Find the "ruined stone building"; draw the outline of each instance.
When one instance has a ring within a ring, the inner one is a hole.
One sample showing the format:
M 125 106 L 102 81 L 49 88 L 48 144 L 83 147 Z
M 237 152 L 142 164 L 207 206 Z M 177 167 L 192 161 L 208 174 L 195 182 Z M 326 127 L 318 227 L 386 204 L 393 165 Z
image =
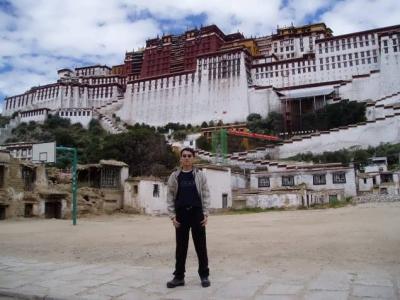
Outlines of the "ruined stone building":
M 43 165 L 34 164 L 30 162 L 17 159 L 12 157 L 9 152 L 0 150 L 0 219 L 20 217 L 70 218 L 72 208 L 71 173 L 53 168 L 47 168 Z M 128 176 L 128 168 L 125 163 L 111 160 L 101 160 L 99 164 L 81 165 L 78 169 L 78 188 L 77 197 L 78 211 L 80 215 L 88 213 L 96 214 L 109 213 L 123 208 L 123 185 Z

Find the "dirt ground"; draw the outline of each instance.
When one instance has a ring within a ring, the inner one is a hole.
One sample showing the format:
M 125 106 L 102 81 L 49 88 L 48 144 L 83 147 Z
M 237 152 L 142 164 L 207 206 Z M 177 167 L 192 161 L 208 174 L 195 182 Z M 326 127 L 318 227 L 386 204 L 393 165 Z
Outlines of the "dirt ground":
M 207 231 L 207 238 L 211 270 L 238 269 L 259 270 L 267 268 L 290 268 L 299 271 L 305 268 L 317 268 L 323 264 L 342 266 L 350 264 L 371 264 L 400 270 L 400 203 L 383 203 L 379 204 L 366 204 L 335 209 L 284 211 L 275 211 L 260 213 L 224 215 L 210 215 Z M 84 263 L 121 263 L 131 265 L 173 267 L 175 238 L 173 226 L 167 217 L 153 217 L 137 215 L 111 215 L 113 216 L 89 217 L 78 219 L 78 226 L 73 226 L 70 220 L 19 219 L 0 221 L 0 251 L 2 255 L 56 262 L 77 261 Z M 197 263 L 192 242 L 189 244 L 188 266 L 193 266 Z

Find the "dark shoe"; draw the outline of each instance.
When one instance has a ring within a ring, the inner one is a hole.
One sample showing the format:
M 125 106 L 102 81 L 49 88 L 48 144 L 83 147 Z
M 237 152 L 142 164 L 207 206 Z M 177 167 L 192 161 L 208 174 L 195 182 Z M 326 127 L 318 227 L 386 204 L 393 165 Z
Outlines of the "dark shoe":
M 167 282 L 167 288 L 174 288 L 178 286 L 184 286 L 185 284 L 185 283 L 184 279 L 179 279 L 175 277 L 171 280 L 172 281 Z
M 210 282 L 208 278 L 209 277 L 204 277 L 202 278 L 201 279 L 201 283 L 202 287 L 208 287 L 210 286 Z

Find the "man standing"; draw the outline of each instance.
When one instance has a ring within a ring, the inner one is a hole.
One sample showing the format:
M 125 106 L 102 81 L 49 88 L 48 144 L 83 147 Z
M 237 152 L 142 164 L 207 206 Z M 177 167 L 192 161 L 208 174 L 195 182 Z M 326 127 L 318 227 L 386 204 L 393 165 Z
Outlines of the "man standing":
M 193 168 L 193 164 L 195 153 L 193 149 L 189 148 L 183 148 L 180 153 L 180 158 L 181 168 L 171 174 L 168 181 L 168 191 L 167 202 L 169 215 L 175 228 L 176 234 L 176 262 L 174 274 L 174 278 L 166 284 L 168 288 L 172 288 L 184 285 L 185 268 L 188 246 L 190 228 L 192 231 L 192 236 L 199 263 L 198 273 L 200 277 L 202 286 L 206 287 L 210 286 L 207 250 L 206 243 L 206 232 L 205 228 L 207 224 L 208 210 L 210 202 L 209 197 L 209 191 L 205 175 L 200 170 Z

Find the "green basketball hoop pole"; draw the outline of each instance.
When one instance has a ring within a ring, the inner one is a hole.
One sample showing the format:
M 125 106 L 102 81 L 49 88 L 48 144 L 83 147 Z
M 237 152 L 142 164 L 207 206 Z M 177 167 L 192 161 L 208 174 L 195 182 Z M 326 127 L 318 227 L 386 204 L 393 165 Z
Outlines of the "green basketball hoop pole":
M 227 155 L 227 133 L 226 129 L 219 129 L 221 130 L 217 130 L 212 133 L 212 153 L 214 154 L 215 162 L 216 163 L 224 163 Z
M 60 146 L 55 149 L 61 152 L 72 152 L 73 156 L 72 161 L 72 217 L 73 225 L 77 225 L 77 173 L 77 150 L 76 148 L 64 147 Z

